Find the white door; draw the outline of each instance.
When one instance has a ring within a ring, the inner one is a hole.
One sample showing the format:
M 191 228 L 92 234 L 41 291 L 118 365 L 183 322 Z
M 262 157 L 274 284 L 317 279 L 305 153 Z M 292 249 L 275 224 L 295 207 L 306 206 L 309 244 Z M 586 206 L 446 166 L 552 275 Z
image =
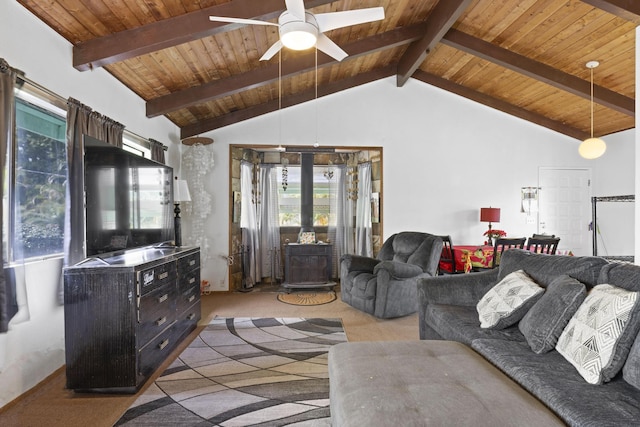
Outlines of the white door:
M 539 219 L 538 232 L 545 234 L 553 234 L 561 238 L 558 250 L 569 250 L 575 255 L 592 255 L 592 247 L 590 226 L 591 218 L 591 169 L 571 169 L 539 168 Z

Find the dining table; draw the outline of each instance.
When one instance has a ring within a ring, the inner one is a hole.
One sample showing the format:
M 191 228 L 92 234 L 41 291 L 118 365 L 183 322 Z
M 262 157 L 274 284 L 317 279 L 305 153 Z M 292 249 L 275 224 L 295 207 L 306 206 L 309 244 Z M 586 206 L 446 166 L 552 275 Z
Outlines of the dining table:
M 475 269 L 486 269 L 491 267 L 495 247 L 487 245 L 456 245 L 452 247 L 456 271 L 468 273 Z M 446 270 L 450 270 L 451 266 L 446 267 L 441 265 Z

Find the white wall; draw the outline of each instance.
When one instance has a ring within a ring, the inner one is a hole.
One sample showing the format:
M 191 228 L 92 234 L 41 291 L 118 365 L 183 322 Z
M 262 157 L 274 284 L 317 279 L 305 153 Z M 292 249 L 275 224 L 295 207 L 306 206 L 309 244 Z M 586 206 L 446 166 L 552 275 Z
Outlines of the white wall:
M 146 119 L 144 101 L 130 91 L 103 69 L 99 69 L 89 72 L 78 72 L 72 66 L 72 45 L 43 24 L 16 2 L 0 0 L 0 55 L 13 67 L 25 71 L 26 77 L 65 98 L 72 97 L 100 112 L 125 125 L 128 130 L 145 137 L 156 139 L 170 146 L 169 161 L 178 157 L 178 129 L 165 118 Z M 30 319 L 21 323 L 11 323 L 9 332 L 0 336 L 0 408 L 38 383 L 64 364 L 64 319 L 63 308 L 57 304 L 57 293 L 60 280 L 61 260 L 55 259 L 26 265 L 26 286 Z
M 493 227 L 506 230 L 510 236 L 529 235 L 537 230 L 537 224 L 527 226 L 525 216 L 519 209 L 520 187 L 538 185 L 538 167 L 569 167 L 592 168 L 594 178 L 594 195 L 626 194 L 633 191 L 633 130 L 606 137 L 609 147 L 605 157 L 589 162 L 578 155 L 579 141 L 486 107 L 412 79 L 402 88 L 395 87 L 395 78 L 391 77 L 317 100 L 317 106 L 312 102 L 213 131 L 206 135 L 215 138 L 216 166 L 211 176 L 211 189 L 214 193 L 214 210 L 209 218 L 212 255 L 226 254 L 228 250 L 228 165 L 230 144 L 279 145 L 279 121 L 282 120 L 282 145 L 314 144 L 316 128 L 316 108 L 318 120 L 318 142 L 322 145 L 351 146 L 383 146 L 384 237 L 403 230 L 418 230 L 451 235 L 454 242 L 474 244 L 482 242 L 486 224 L 479 222 L 479 208 L 488 206 L 501 207 L 501 222 Z M 203 276 L 208 276 L 216 289 L 227 289 L 227 285 L 219 283 L 218 271 L 225 268 L 223 259 L 215 255 L 203 270 Z M 610 225 L 619 229 L 623 226 L 613 221 Z M 610 250 L 616 250 L 614 242 L 609 242 Z
M 205 227 L 211 246 L 212 258 L 203 265 L 202 278 L 209 280 L 215 290 L 227 290 L 225 262 L 218 256 L 228 252 L 229 144 L 311 144 L 315 142 L 316 110 L 319 144 L 345 146 L 359 145 L 383 147 L 384 176 L 384 237 L 403 230 L 420 230 L 451 234 L 455 242 L 480 243 L 487 225 L 479 222 L 479 208 L 491 205 L 502 209 L 502 221 L 494 227 L 504 229 L 511 235 L 530 235 L 536 227 L 527 224 L 519 209 L 520 187 L 537 185 L 538 167 L 592 167 L 597 195 L 623 194 L 633 190 L 633 151 L 635 132 L 625 132 L 604 139 L 613 141 L 606 155 L 595 161 L 582 160 L 577 153 L 578 141 L 450 94 L 413 79 L 402 88 L 396 88 L 393 77 L 304 104 L 208 133 L 216 141 L 212 146 L 216 163 L 208 177 L 206 190 L 212 194 L 212 210 Z M 133 132 L 169 144 L 168 162 L 177 169 L 183 145 L 178 144 L 177 129 L 164 118 L 146 119 L 143 101 L 125 88 L 103 69 L 80 73 L 71 67 L 71 45 L 34 18 L 16 2 L 0 1 L 0 53 L 12 66 L 24 70 L 29 78 L 65 97 L 71 96 L 127 126 Z M 0 335 L 0 407 L 27 390 L 64 363 L 63 309 L 55 304 L 59 265 L 59 260 L 30 266 L 27 275 L 31 320 L 12 327 L 9 333 Z M 283 124 L 282 141 L 278 136 L 280 114 Z M 614 179 L 613 174 L 621 174 L 621 179 Z M 184 217 L 186 227 L 190 218 Z

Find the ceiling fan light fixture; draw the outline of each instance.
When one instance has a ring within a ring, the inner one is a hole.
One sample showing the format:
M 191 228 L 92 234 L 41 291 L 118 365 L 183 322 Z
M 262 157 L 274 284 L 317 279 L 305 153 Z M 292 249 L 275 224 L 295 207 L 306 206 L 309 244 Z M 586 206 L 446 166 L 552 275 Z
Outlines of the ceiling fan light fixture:
M 279 18 L 279 30 L 280 40 L 285 47 L 294 50 L 306 50 L 316 45 L 319 32 L 319 28 L 316 20 L 313 14 L 306 12 L 304 19 L 300 19 L 288 11 L 284 11 Z

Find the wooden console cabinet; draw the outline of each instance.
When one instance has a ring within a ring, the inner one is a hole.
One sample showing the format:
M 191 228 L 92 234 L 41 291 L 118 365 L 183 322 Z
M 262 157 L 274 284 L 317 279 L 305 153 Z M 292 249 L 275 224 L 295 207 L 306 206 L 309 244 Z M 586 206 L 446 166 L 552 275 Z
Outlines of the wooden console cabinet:
M 64 275 L 66 375 L 68 389 L 79 391 L 91 391 L 117 393 L 135 393 L 166 358 L 179 342 L 195 329 L 200 318 L 200 248 L 163 248 L 137 250 L 122 255 L 101 259 L 93 259 L 82 264 L 66 268 Z
M 286 288 L 300 288 L 333 287 L 335 283 L 331 282 L 332 264 L 332 245 L 328 244 L 304 244 L 290 243 L 285 246 L 284 254 L 285 258 L 285 280 L 282 286 Z

